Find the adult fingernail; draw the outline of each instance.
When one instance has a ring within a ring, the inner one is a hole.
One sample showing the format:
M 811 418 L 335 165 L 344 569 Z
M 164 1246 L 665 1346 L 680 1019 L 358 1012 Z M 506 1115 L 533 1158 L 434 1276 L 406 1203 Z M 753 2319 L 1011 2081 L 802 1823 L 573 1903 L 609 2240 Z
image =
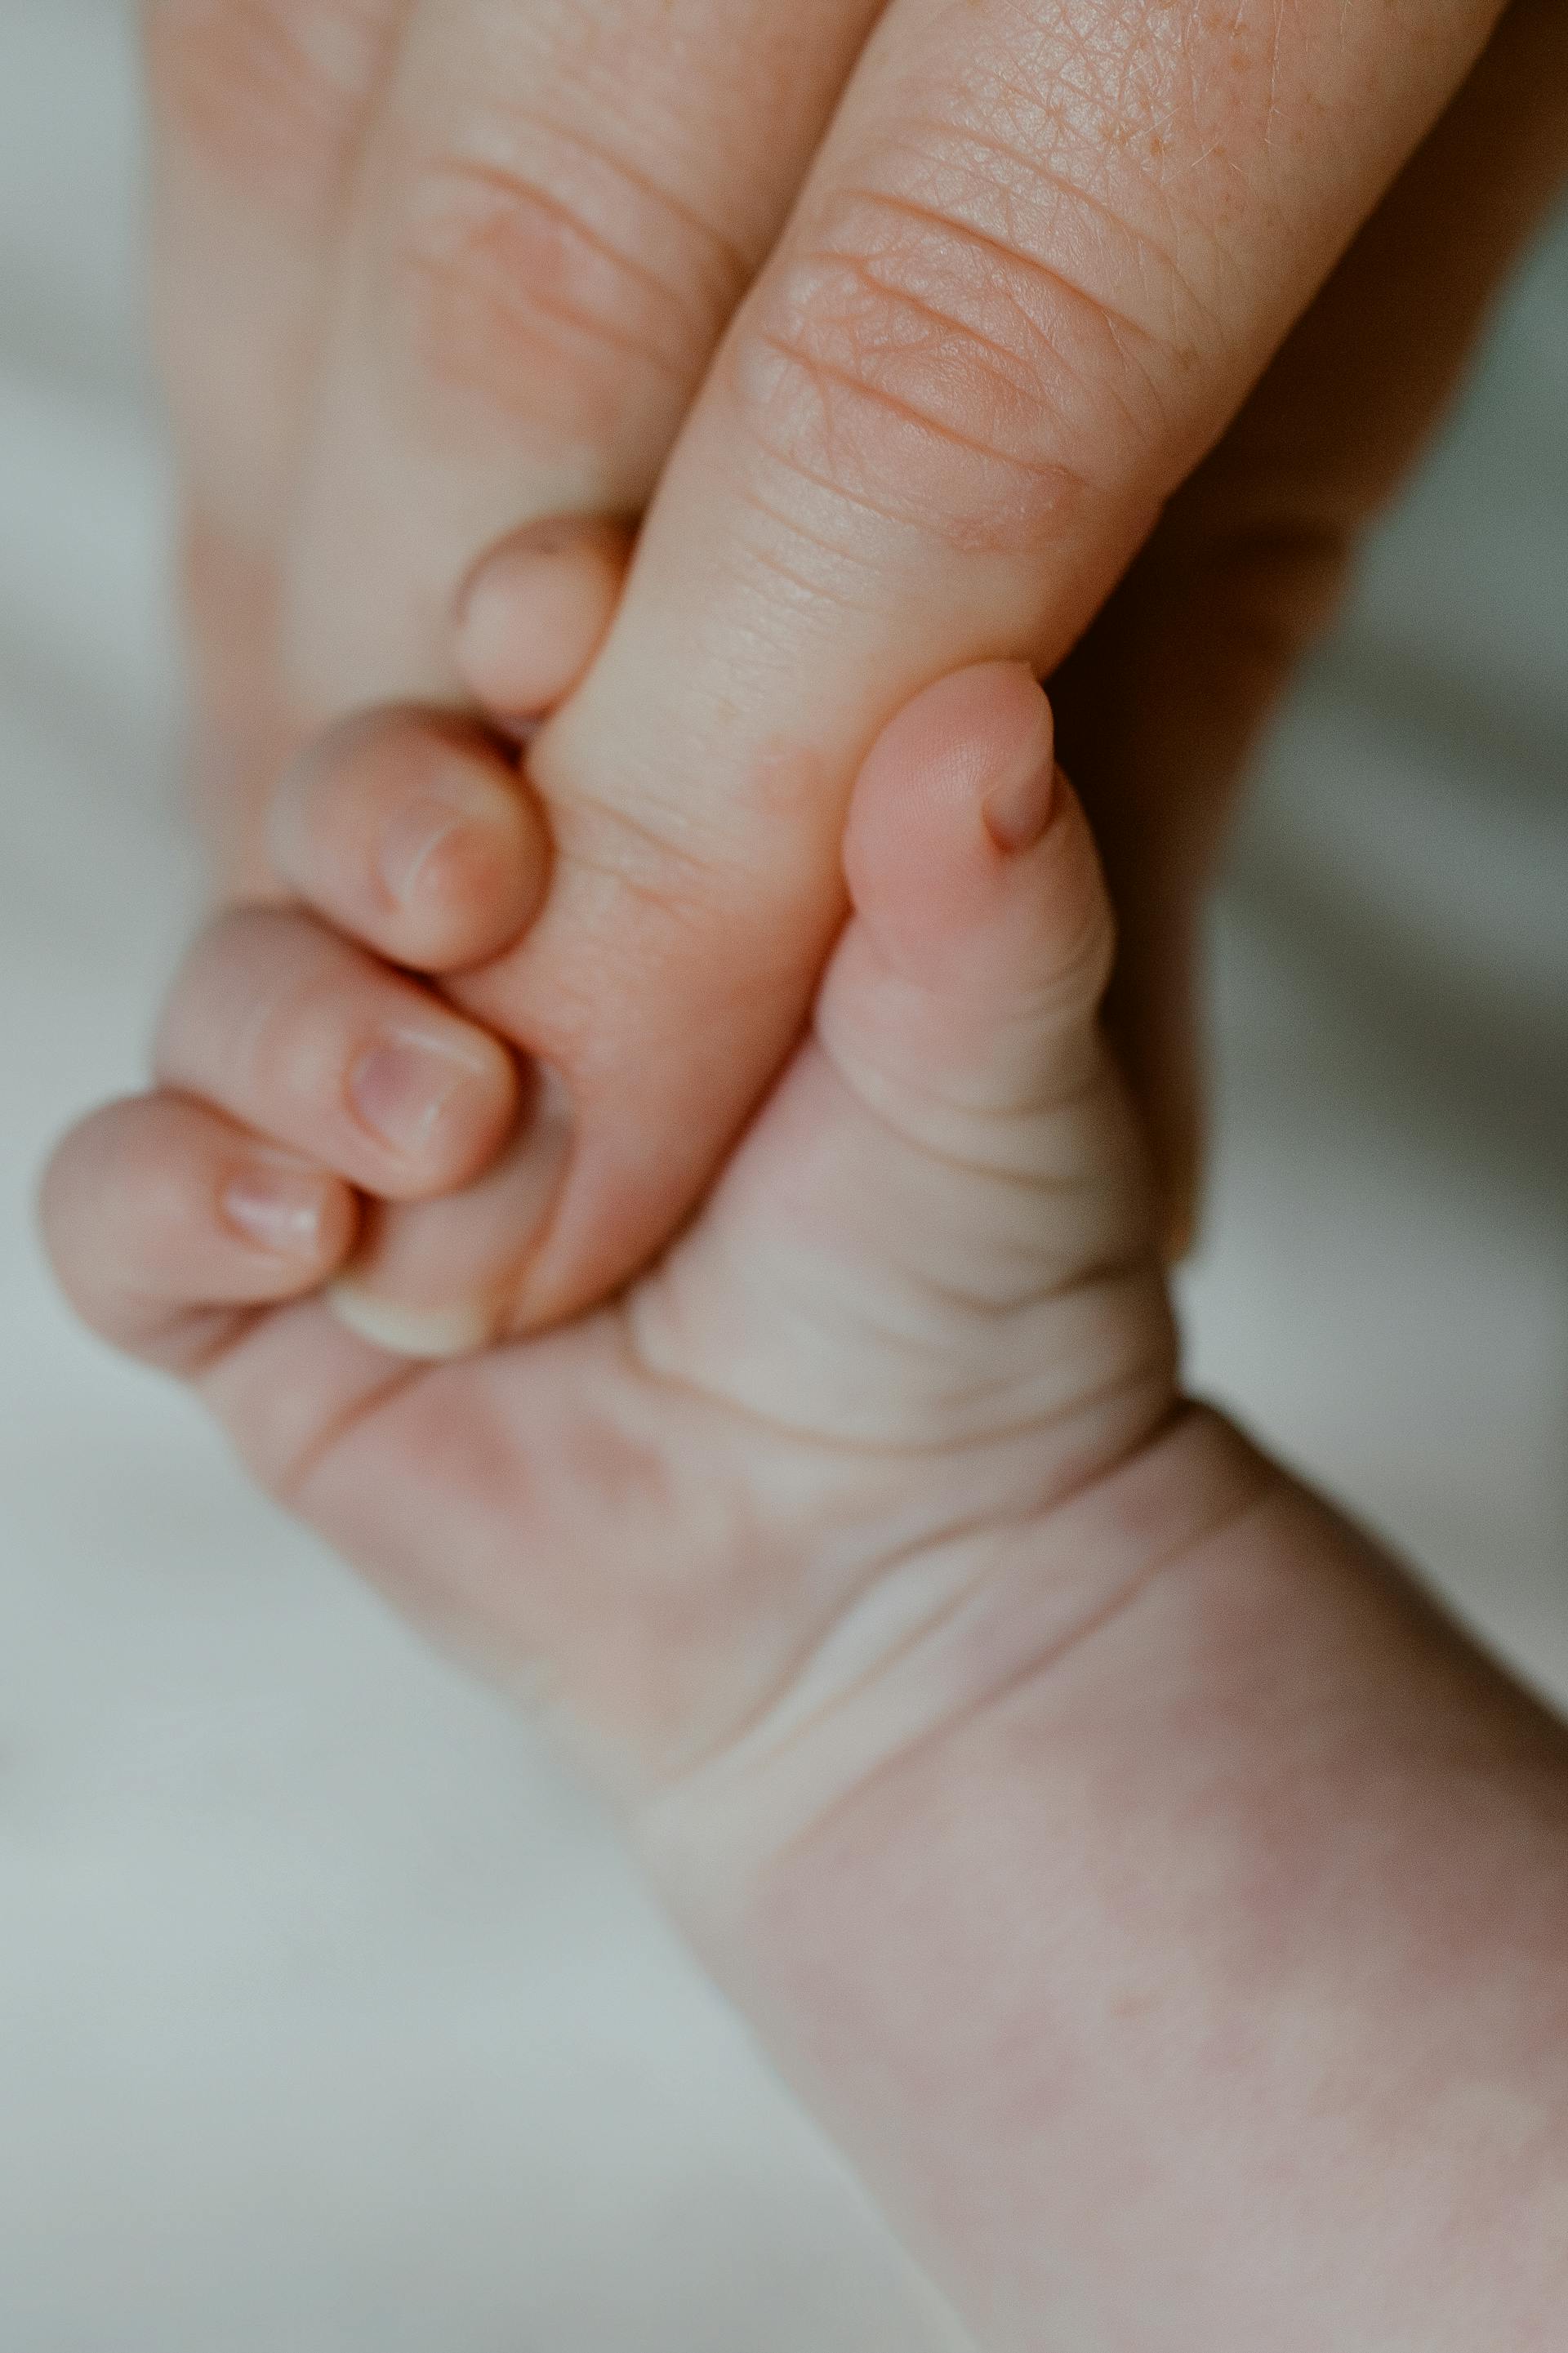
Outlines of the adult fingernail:
M 348 1093 L 360 1121 L 384 1145 L 402 1158 L 417 1155 L 427 1148 L 440 1126 L 452 1124 L 464 1107 L 475 1112 L 488 1103 L 493 1091 L 493 1073 L 488 1061 L 481 1062 L 463 1048 L 425 1032 L 404 1030 L 387 1033 L 363 1055 L 349 1072 Z
M 253 1165 L 233 1175 L 221 1194 L 222 1215 L 245 1240 L 279 1257 L 308 1259 L 319 1249 L 326 1196 L 322 1178 L 305 1171 Z

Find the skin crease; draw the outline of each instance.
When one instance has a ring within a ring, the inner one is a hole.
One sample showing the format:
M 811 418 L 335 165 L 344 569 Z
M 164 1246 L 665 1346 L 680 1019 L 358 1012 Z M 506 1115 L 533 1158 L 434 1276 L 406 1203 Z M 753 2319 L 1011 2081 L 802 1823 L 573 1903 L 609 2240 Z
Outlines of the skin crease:
M 1200 1419 L 1132 1475 L 1089 1482 L 1089 1523 L 1060 1504 L 963 1566 L 1037 1641 L 943 1698 L 924 1736 L 861 1770 L 887 1737 L 884 1683 L 845 1749 L 807 1738 L 821 1784 L 720 1771 L 731 1710 L 695 1630 L 732 1625 L 690 1564 L 773 1535 L 778 1579 L 793 1585 L 796 1455 L 749 1496 L 704 1491 L 700 1531 L 634 1599 L 587 1581 L 581 1623 L 517 1588 L 522 1508 L 497 1382 L 395 1371 L 309 1307 L 262 1321 L 236 1353 L 234 1311 L 188 1303 L 155 1303 L 124 1335 L 208 1373 L 213 1398 L 250 1425 L 258 1466 L 324 1465 L 322 1430 L 367 1445 L 379 1416 L 448 1396 L 475 1409 L 416 1422 L 464 1543 L 451 1586 L 434 1590 L 417 1536 L 378 1564 L 415 1612 L 516 1674 L 532 1642 L 589 1638 L 590 1748 L 628 1787 L 627 1749 L 679 1723 L 700 1766 L 637 1820 L 649 1860 L 722 1976 L 989 2342 L 1168 2353 L 1191 2345 L 1389 2353 L 1556 2348 L 1563 2303 L 1563 1738 L 1392 1586 L 1363 1545 Z M 1562 167 L 1563 12 L 1514 8 L 1495 47 L 1239 422 L 1175 506 L 1063 683 L 1063 739 L 1093 795 L 1124 907 L 1122 1034 L 1176 1168 L 1192 1155 L 1187 1046 L 1157 1015 L 1240 748 L 1331 584 L 1343 545 L 1409 457 L 1481 301 Z M 281 673 L 282 614 L 306 595 L 273 520 L 310 502 L 321 461 L 306 459 L 332 305 L 310 266 L 348 204 L 352 170 L 328 170 L 308 236 L 283 235 L 252 177 L 226 221 L 208 171 L 164 215 L 206 221 L 205 251 L 175 259 L 163 318 L 199 326 L 198 280 L 290 290 L 257 308 L 253 361 L 219 389 L 193 334 L 186 373 L 209 708 L 204 754 L 216 820 L 259 802 L 306 702 Z M 352 582 L 357 641 L 400 692 L 451 687 L 444 638 L 451 595 L 481 538 L 561 495 L 563 470 L 494 451 L 437 533 L 441 579 L 375 565 L 383 619 Z M 182 1167 L 192 1186 L 165 1206 L 169 1258 L 204 1299 L 275 1296 L 280 1258 L 235 1251 L 209 1219 L 235 1132 L 165 1103 L 139 1144 L 150 1178 Z M 662 1429 L 628 1409 L 570 1428 L 582 1476 L 644 1532 L 656 1506 L 698 1504 L 660 1470 Z M 353 1247 L 353 1202 L 311 1162 L 276 1160 L 295 1240 L 289 1280 L 309 1290 Z M 379 104 L 375 66 L 342 78 L 342 111 L 299 117 L 317 154 Z M 125 1272 L 102 1192 L 77 1273 L 101 1298 Z M 1216 626 L 1198 647 L 1184 609 L 1194 560 L 1219 584 Z M 315 678 L 309 710 L 342 708 L 363 691 L 349 661 Z M 649 1630 L 674 1679 L 628 1740 L 626 1701 L 646 1704 Z M 1069 1643 L 1017 1607 L 1044 1584 L 1062 1595 Z M 689 1398 L 679 1443 L 706 1456 L 714 1429 Z M 562 1344 L 557 1379 L 581 1369 L 603 1398 L 603 1364 Z M 775 768 L 784 804 L 817 781 L 788 756 Z M 593 1558 L 631 1559 L 601 1523 L 580 1539 Z M 276 473 L 251 467 L 279 418 Z M 1303 419 L 1331 427 L 1301 469 Z
M 576 417 L 604 413 L 598 382 L 631 383 L 626 353 L 564 343 L 484 237 L 454 246 L 425 289 L 462 317 L 479 377 L 442 387 L 390 291 L 387 238 L 436 162 L 483 150 L 531 192 L 494 231 L 508 237 L 566 218 L 644 268 L 681 217 L 647 198 L 647 178 L 668 186 L 682 131 L 628 19 L 561 46 L 561 16 L 544 6 L 498 47 L 492 18 L 323 0 L 293 10 L 161 0 L 150 11 L 164 185 L 163 329 L 188 452 L 205 806 L 230 871 L 264 882 L 254 818 L 305 712 L 341 709 L 370 691 L 454 691 L 445 615 L 477 545 L 506 520 L 573 500 L 639 507 L 707 355 L 694 334 L 681 397 L 659 371 L 595 447 L 555 435 L 563 382 Z M 1064 736 L 1106 842 L 1125 944 L 1114 1018 L 1130 1073 L 1153 1124 L 1173 1233 L 1184 1230 L 1194 1189 L 1197 1126 L 1187 975 L 1194 910 L 1245 749 L 1296 653 L 1319 624 L 1345 550 L 1415 448 L 1489 292 L 1561 171 L 1564 142 L 1563 12 L 1534 0 L 1514 7 L 1435 135 L 1134 572 L 1062 687 Z M 804 639 L 780 666 L 788 723 L 735 730 L 697 674 L 653 726 L 661 649 L 623 638 L 598 689 L 541 764 L 572 859 L 557 934 L 475 1009 L 559 1053 L 592 1131 L 595 1088 L 615 1089 L 639 1061 L 679 1069 L 658 1024 L 610 1046 L 587 972 L 637 920 L 639 879 L 718 894 L 718 927 L 757 942 L 726 1093 L 698 1071 L 661 1110 L 671 1138 L 733 1122 L 783 1047 L 832 921 L 830 841 L 849 748 L 921 677 L 922 629 L 912 609 L 895 617 L 896 659 L 863 645 L 854 667 L 884 698 L 832 746 L 791 742 L 797 671 L 823 667 Z M 1163 188 L 1196 204 L 1193 270 L 1216 230 L 1260 357 L 1440 98 L 1441 45 L 1393 8 L 1356 12 L 1357 54 L 1305 10 L 1272 43 L 1268 20 L 1150 13 L 1145 47 L 1117 61 L 1079 10 L 1064 85 L 1080 98 L 1105 68 L 1129 111 L 1062 109 L 1050 135 L 1112 187 L 1110 215 L 1059 208 L 1049 239 L 1063 262 L 1115 264 L 1163 223 Z M 829 59 L 836 89 L 865 28 L 840 14 L 835 43 L 799 25 L 802 38 L 748 81 L 747 49 L 726 21 L 720 215 L 753 268 L 774 235 L 790 187 L 739 189 L 760 154 L 802 170 L 831 100 L 808 61 Z M 581 1200 L 520 1307 L 526 1319 L 598 1284 L 668 1225 L 703 1155 L 671 1158 L 647 1197 L 593 1135 L 572 1180 Z M 942 604 L 977 615 L 975 640 L 956 644 L 938 616 L 942 660 L 1012 649 L 1047 661 L 1090 610 L 1153 512 L 1135 497 L 1126 517 L 1052 559 L 1067 575 L 1048 628 L 1009 589 L 992 620 L 971 575 Z M 620 1001 L 662 1000 L 669 1032 L 711 1034 L 711 1008 L 675 941 L 644 926 Z M 748 778 L 775 910 L 762 922 L 753 848 L 736 866 L 695 789 L 694 737 L 731 796 Z M 1017 93 L 1039 21 L 1011 11 L 977 122 L 1027 132 Z M 1139 146 L 1149 107 L 1189 71 L 1214 119 L 1191 119 L 1210 180 L 1185 170 L 1178 114 Z M 639 88 L 628 172 L 570 147 L 572 130 L 622 118 L 606 89 Z M 658 20 L 688 105 L 715 66 L 698 10 Z M 906 7 L 879 56 L 917 98 L 931 12 Z M 659 571 L 645 601 L 687 648 L 710 633 Z M 1241 164 L 1262 88 L 1276 198 Z M 677 565 L 713 573 L 691 505 L 671 528 Z M 1137 271 L 1114 306 L 1164 333 L 1166 313 Z M 893 579 L 941 581 L 919 536 L 889 558 Z M 521 121 L 506 91 L 526 66 L 552 133 Z M 1213 628 L 1194 645 L 1192 569 L 1215 583 Z M 1215 370 L 1200 308 L 1183 364 L 1195 385 Z M 315 667 L 284 679 L 280 632 L 289 613 Z M 1205 424 L 1190 412 L 1193 455 L 1245 390 L 1245 365 Z M 1340 226 L 1314 212 L 1313 158 L 1331 166 Z M 794 623 L 745 619 L 744 664 Z M 690 874 L 673 873 L 668 818 L 701 855 Z M 599 772 L 627 784 L 630 807 L 601 813 Z M 1082 313 L 1087 364 L 1115 353 L 1090 314 Z M 1243 284 L 1250 237 L 1268 262 L 1261 297 Z M 1486 30 L 1480 9 L 1451 18 L 1461 50 Z M 684 191 L 711 248 L 712 189 Z M 1321 135 L 1339 69 L 1356 95 Z M 754 90 L 766 92 L 770 139 L 748 135 Z M 407 1283 L 419 1291 L 421 1244 L 397 1246 Z M 247 109 L 261 127 L 237 144 L 222 125 Z M 648 741 L 672 745 L 672 776 L 649 769 Z M 1175 434 L 1151 500 L 1182 470 Z M 797 839 L 780 858 L 773 808 Z M 1313 420 L 1310 466 L 1293 432 Z M 248 317 L 227 322 L 242 280 Z
M 824 977 L 813 1029 L 689 1234 L 620 1303 L 556 1335 L 437 1368 L 399 1366 L 339 1326 L 310 1294 L 349 1249 L 325 1074 L 320 1161 L 247 1128 L 259 1108 L 159 1092 L 96 1114 L 62 1146 L 45 1188 L 46 1226 L 63 1280 L 99 1329 L 194 1379 L 260 1474 L 428 1627 L 540 1700 L 621 1802 L 633 1841 L 710 1962 L 986 2345 L 1012 2353 L 1069 2343 L 1088 2353 L 1548 2353 L 1568 2290 L 1568 1736 L 1423 1602 L 1373 1547 L 1214 1417 L 1181 1400 L 1142 1142 L 1096 1020 L 1112 941 L 1096 858 L 1026 672 L 990 664 L 942 681 L 894 721 L 861 773 L 844 853 L 855 913 Z M 319 1187 L 318 1213 L 263 1237 L 221 1217 L 238 1166 Z

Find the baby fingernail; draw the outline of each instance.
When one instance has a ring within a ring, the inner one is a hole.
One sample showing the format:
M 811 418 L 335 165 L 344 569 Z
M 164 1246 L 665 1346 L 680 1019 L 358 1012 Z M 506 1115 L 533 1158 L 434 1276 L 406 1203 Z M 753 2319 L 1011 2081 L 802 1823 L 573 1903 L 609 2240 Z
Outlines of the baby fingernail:
M 224 1216 L 244 1240 L 280 1257 L 308 1258 L 314 1254 L 320 1240 L 325 1198 L 321 1179 L 304 1171 L 253 1166 L 232 1176 L 220 1200 Z
M 378 863 L 383 883 L 395 902 L 406 906 L 416 899 L 439 856 L 465 834 L 475 838 L 476 849 L 484 830 L 496 831 L 507 814 L 483 788 L 458 788 L 455 785 L 450 796 L 421 797 L 399 811 L 386 825 L 379 848 Z
M 491 1313 L 479 1305 L 441 1309 L 416 1309 L 381 1298 L 351 1277 L 342 1276 L 327 1288 L 326 1300 L 341 1321 L 359 1336 L 390 1353 L 418 1360 L 445 1361 L 473 1354 L 487 1346 L 493 1335 Z
M 535 1067 L 528 1073 L 523 1113 L 510 1146 L 477 1181 L 463 1189 L 421 1204 L 415 1218 L 370 1208 L 356 1258 L 326 1294 L 338 1317 L 362 1336 L 394 1354 L 428 1359 L 458 1357 L 485 1347 L 511 1327 L 524 1274 L 533 1259 L 569 1165 L 574 1132 L 569 1096 L 552 1074 Z
M 449 1120 L 466 1096 L 476 1111 L 491 1094 L 487 1071 L 466 1053 L 427 1035 L 406 1031 L 390 1034 L 366 1051 L 350 1071 L 348 1095 L 362 1123 L 384 1145 L 400 1156 L 416 1155 L 428 1145 L 438 1125 Z
M 450 810 L 439 811 L 419 806 L 400 813 L 386 828 L 381 846 L 379 863 L 383 881 L 393 902 L 405 906 L 417 896 L 421 878 L 443 848 L 469 822 Z
M 1039 842 L 1048 828 L 1056 798 L 1056 769 L 1049 754 L 1042 761 L 1028 766 L 994 787 L 984 803 L 984 819 L 996 847 L 1011 856 L 1026 851 Z

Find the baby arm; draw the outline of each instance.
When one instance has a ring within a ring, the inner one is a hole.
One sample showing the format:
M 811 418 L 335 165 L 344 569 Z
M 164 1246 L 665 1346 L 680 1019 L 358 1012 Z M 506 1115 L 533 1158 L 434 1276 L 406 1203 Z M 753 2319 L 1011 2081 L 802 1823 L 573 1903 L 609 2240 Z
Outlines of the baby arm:
M 899 1755 L 783 1852 L 707 1940 L 715 1968 L 986 2347 L 1014 2353 L 1546 2353 L 1561 2345 L 1568 2295 L 1568 1764 L 1563 1730 L 1426 1607 L 1363 1539 L 1223 1428 L 1194 1422 L 1116 1479 L 996 1551 L 997 1579 L 1024 1627 L 1046 1593 L 1115 1547 L 1126 1569 L 1107 1606 L 1045 1641 L 937 1735 Z
M 339 1202 L 386 1177 L 352 1126 L 306 1125 L 245 1060 L 247 1008 L 184 982 L 164 1029 L 177 1039 L 206 999 L 204 1057 L 168 1089 L 104 1113 L 61 1149 L 45 1204 L 58 1261 L 93 1321 L 190 1370 L 262 1476 L 421 1619 L 509 1678 L 538 1672 L 561 1725 L 623 1804 L 630 1834 L 698 1946 L 988 2346 L 1083 2353 L 1532 2353 L 1558 2344 L 1568 2274 L 1568 1742 L 1428 1609 L 1369 1546 L 1179 1388 L 1147 1166 L 1096 1018 L 1111 952 L 1108 911 L 1082 815 L 1054 767 L 1046 703 L 1023 670 L 991 664 L 920 696 L 871 752 L 852 806 L 844 864 L 854 912 L 820 987 L 813 1025 L 697 1220 L 666 1258 L 612 1307 L 557 1333 L 432 1366 L 401 1362 L 313 1295 L 351 1234 L 268 1293 L 220 1218 L 210 1145 L 282 1145 Z M 301 784 L 295 876 L 347 986 L 416 989 L 373 956 L 324 855 L 359 750 L 342 742 Z M 325 984 L 275 1012 L 270 1069 L 337 1073 L 345 1062 L 294 1050 L 336 999 Z M 158 1321 L 127 1319 L 157 1268 Z M 181 1203 L 183 1256 L 159 1239 Z

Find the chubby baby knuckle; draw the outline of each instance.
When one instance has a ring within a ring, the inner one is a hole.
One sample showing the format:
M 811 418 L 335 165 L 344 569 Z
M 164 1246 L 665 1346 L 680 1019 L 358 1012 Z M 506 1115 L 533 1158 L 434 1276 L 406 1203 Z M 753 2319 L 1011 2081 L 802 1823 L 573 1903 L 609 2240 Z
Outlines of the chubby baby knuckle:
M 1085 444 L 1089 300 L 987 233 L 915 200 L 868 190 L 838 197 L 808 248 L 785 265 L 754 306 L 738 356 L 738 396 L 752 430 L 770 453 L 846 496 L 973 552 L 1026 552 L 1063 533 L 1093 490 L 1092 438 Z
M 281 207 L 316 213 L 336 195 L 346 174 L 362 114 L 373 92 L 397 9 L 395 0 L 144 0 L 144 37 L 149 78 L 156 111 L 176 137 L 208 166 L 259 190 Z

